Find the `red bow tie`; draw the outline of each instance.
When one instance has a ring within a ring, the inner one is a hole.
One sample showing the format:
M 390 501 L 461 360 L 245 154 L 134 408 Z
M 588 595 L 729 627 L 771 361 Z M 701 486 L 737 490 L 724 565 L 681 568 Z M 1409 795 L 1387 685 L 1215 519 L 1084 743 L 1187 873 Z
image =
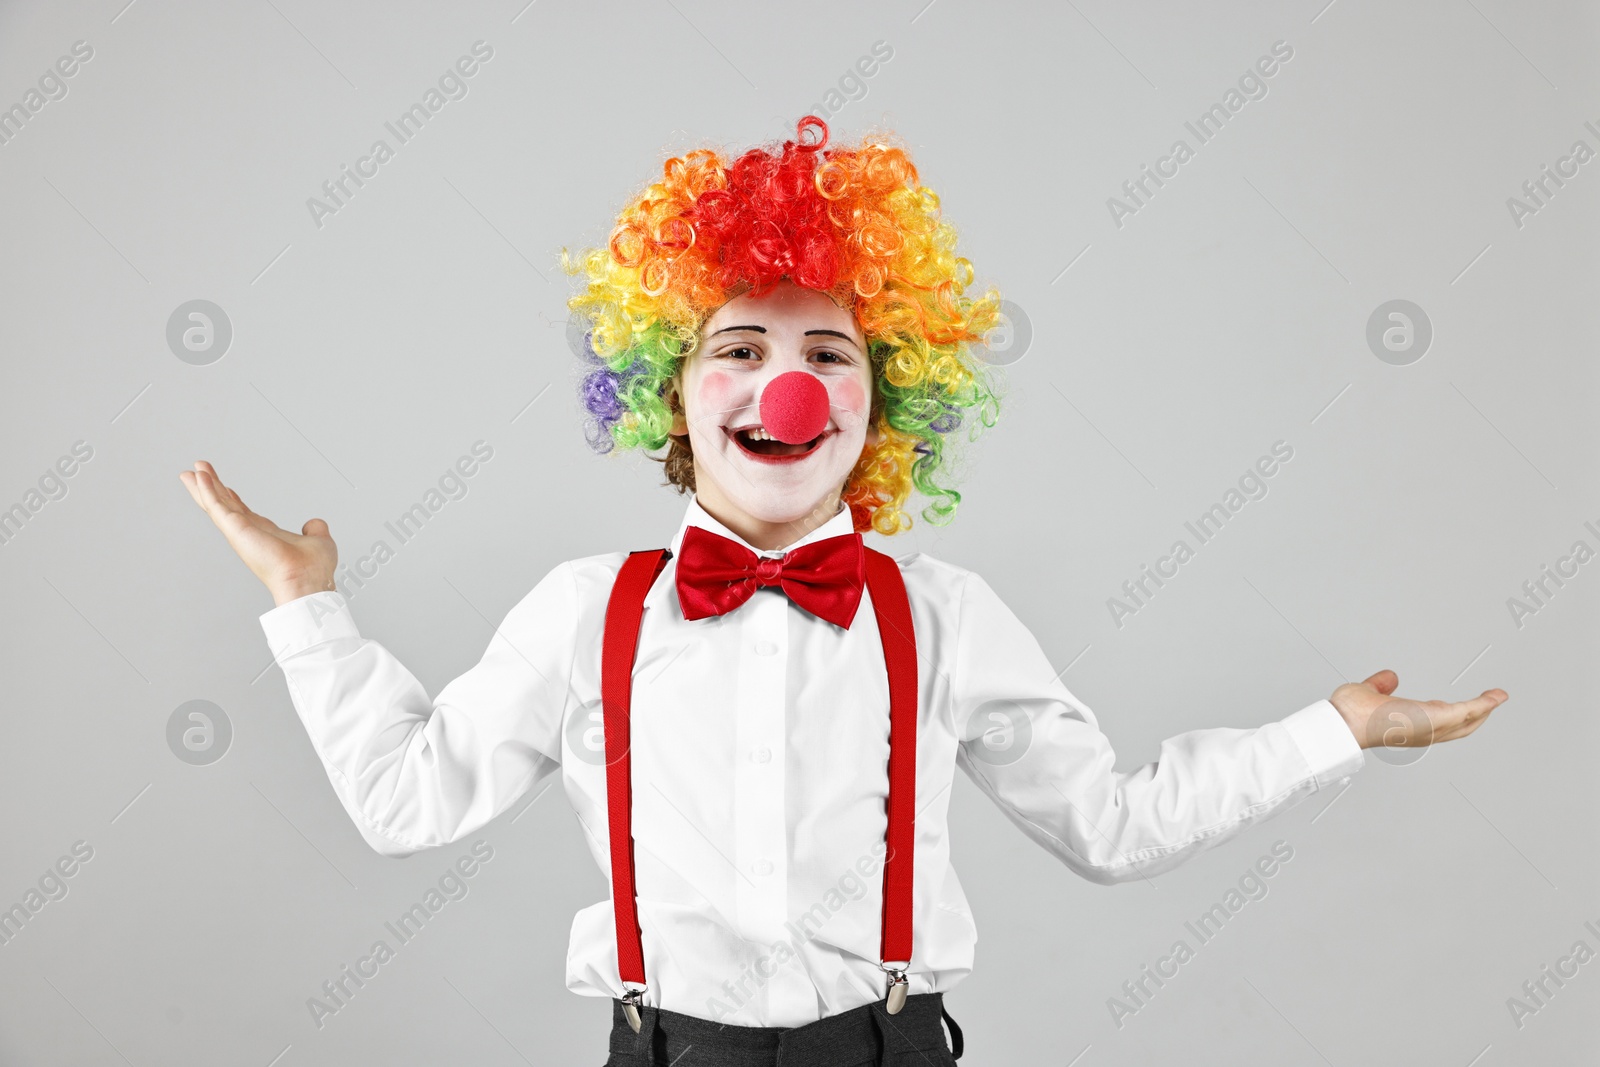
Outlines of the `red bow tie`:
M 859 532 L 826 538 L 794 548 L 780 558 L 762 557 L 737 542 L 695 526 L 687 526 L 684 532 L 676 569 L 676 584 L 684 617 L 689 620 L 725 614 L 747 601 L 758 586 L 777 586 L 798 605 L 816 616 L 848 630 L 860 603 L 865 576 L 865 549 Z

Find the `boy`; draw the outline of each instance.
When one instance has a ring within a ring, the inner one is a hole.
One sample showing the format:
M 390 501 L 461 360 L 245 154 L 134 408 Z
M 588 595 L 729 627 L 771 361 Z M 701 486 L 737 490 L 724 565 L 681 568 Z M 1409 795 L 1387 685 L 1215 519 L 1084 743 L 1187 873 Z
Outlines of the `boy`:
M 1390 701 L 1398 679 L 1386 670 L 1261 728 L 1195 730 L 1164 741 L 1158 761 L 1122 774 L 1093 714 L 1063 686 L 1033 637 L 977 574 L 914 552 L 896 560 L 864 548 L 861 531 L 899 532 L 912 488 L 932 500 L 923 517 L 948 521 L 960 496 L 939 480 L 945 440 L 972 413 L 989 426 L 998 403 L 968 349 L 995 320 L 998 295 L 965 296 L 973 271 L 902 149 L 877 142 L 828 150 L 826 126 L 807 117 L 794 140 L 730 160 L 708 151 L 677 159 L 623 212 L 608 244 L 568 265 L 588 282 L 571 304 L 588 324 L 582 393 L 596 449 L 667 446 L 667 480 L 692 496 L 680 529 L 663 551 L 613 552 L 560 564 L 510 611 L 482 660 L 432 698 L 381 644 L 361 637 L 332 579 L 337 552 L 321 519 L 293 535 L 250 511 L 203 461 L 181 479 L 276 599 L 260 621 L 336 792 L 368 842 L 388 856 L 444 845 L 477 830 L 557 770 L 613 894 L 575 916 L 568 958 L 568 988 L 614 999 L 609 1065 L 952 1063 L 963 1043 L 941 997 L 971 970 L 976 931 L 949 857 L 945 807 L 957 764 L 1026 834 L 1085 877 L 1108 884 L 1160 873 L 1361 768 L 1365 746 L 1447 740 L 1471 733 L 1507 695 L 1499 689 L 1462 703 Z M 1424 720 L 1419 737 L 1380 733 L 1385 703 Z M 1008 731 L 999 752 L 988 728 L 997 721 Z

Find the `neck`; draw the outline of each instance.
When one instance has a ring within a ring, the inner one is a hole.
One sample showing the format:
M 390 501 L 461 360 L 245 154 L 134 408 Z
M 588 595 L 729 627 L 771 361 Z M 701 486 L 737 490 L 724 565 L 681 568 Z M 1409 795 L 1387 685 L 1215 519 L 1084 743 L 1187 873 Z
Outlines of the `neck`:
M 839 513 L 842 492 L 836 489 L 800 516 L 784 521 L 767 521 L 748 514 L 724 499 L 700 491 L 696 491 L 696 501 L 709 514 L 752 546 L 760 550 L 773 550 L 784 549 L 823 525 Z

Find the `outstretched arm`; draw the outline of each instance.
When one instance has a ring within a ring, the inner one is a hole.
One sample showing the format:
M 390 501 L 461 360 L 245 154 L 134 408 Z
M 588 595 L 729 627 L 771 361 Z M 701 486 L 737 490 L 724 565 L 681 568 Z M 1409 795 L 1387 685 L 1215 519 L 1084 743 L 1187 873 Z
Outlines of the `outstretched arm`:
M 569 566 L 555 567 L 505 618 L 478 664 L 446 685 L 434 699 L 387 648 L 359 633 L 344 596 L 331 587 L 336 554 L 325 522 L 314 518 L 295 536 L 253 512 L 204 463 L 182 476 L 186 486 L 273 595 L 278 605 L 259 618 L 296 708 L 340 800 L 369 844 L 382 855 L 403 856 L 458 840 L 481 827 L 559 767 L 561 728 L 575 640 L 577 599 Z
M 1398 677 L 1394 671 L 1384 668 L 1360 683 L 1347 683 L 1338 687 L 1329 699 L 1363 749 L 1375 747 L 1422 747 L 1468 736 L 1480 726 L 1492 710 L 1509 698 L 1503 689 L 1491 689 L 1470 700 L 1457 702 L 1437 700 L 1419 701 L 1393 696 L 1398 684 Z
M 1105 885 L 1161 873 L 1363 768 L 1364 748 L 1408 737 L 1411 745 L 1469 734 L 1506 695 L 1497 689 L 1467 703 L 1396 702 L 1394 672 L 1382 671 L 1363 683 L 1340 686 L 1331 700 L 1319 700 L 1283 718 L 1253 729 L 1213 728 L 1183 732 L 1162 742 L 1158 759 L 1127 773 L 1114 770 L 1115 754 L 1092 712 L 1061 683 L 1034 637 L 979 575 L 971 574 L 964 587 L 952 689 L 961 744 L 958 761 L 972 780 L 1030 837 L 1084 877 Z M 1415 708 L 1425 708 L 1429 729 L 1377 728 L 1392 712 L 1415 722 Z

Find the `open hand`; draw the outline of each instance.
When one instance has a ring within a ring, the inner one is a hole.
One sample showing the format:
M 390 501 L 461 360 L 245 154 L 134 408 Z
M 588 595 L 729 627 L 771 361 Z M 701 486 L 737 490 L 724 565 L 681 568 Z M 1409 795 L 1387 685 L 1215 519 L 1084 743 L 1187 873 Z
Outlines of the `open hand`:
M 1503 689 L 1490 689 L 1470 701 L 1450 702 L 1440 700 L 1418 701 L 1393 696 L 1398 684 L 1398 677 L 1394 671 L 1384 668 L 1361 683 L 1347 683 L 1337 688 L 1329 699 L 1348 725 L 1362 749 L 1377 747 L 1422 747 L 1467 736 L 1478 728 L 1493 709 L 1510 697 Z
M 277 605 L 314 592 L 334 589 L 333 576 L 337 561 L 337 550 L 326 523 L 318 517 L 305 522 L 300 535 L 287 531 L 244 505 L 238 494 L 221 482 L 211 465 L 204 460 L 195 462 L 195 469 L 178 475 L 198 505 L 208 514 L 238 555 L 271 592 Z

